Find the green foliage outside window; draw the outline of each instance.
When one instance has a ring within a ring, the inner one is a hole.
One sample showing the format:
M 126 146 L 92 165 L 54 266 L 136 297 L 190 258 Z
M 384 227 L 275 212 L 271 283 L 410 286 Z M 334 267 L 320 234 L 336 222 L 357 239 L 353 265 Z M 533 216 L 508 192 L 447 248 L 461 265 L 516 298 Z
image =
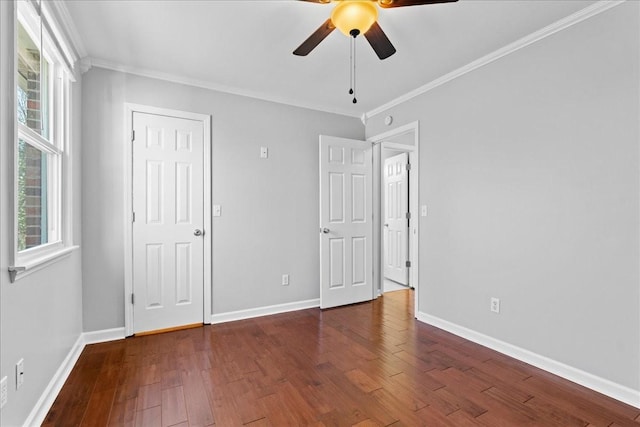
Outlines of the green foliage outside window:
M 19 139 L 18 148 L 18 235 L 18 251 L 26 249 L 27 220 L 26 217 L 26 169 L 25 142 Z M 27 118 L 27 105 L 28 97 L 26 91 L 17 86 L 17 102 L 18 106 L 17 113 L 17 118 L 19 123 L 26 124 Z
M 18 147 L 18 207 L 18 250 L 21 251 L 27 248 L 26 240 L 27 234 L 26 196 L 26 144 L 23 140 L 19 140 Z

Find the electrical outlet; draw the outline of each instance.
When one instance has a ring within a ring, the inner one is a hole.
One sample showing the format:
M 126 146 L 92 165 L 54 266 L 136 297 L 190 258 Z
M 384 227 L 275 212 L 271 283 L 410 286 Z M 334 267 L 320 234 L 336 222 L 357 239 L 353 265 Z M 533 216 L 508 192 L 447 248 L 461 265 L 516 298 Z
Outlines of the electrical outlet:
M 16 389 L 18 389 L 23 385 L 24 381 L 24 359 L 20 359 L 16 364 Z
M 288 286 L 289 284 L 289 275 L 287 274 L 283 274 L 282 277 L 282 286 Z
M 496 313 L 500 313 L 500 299 L 498 298 L 492 297 L 491 299 L 491 303 L 490 307 L 491 311 Z
M 8 398 L 8 396 L 7 377 L 5 375 L 0 382 L 0 408 L 4 407 L 7 402 Z

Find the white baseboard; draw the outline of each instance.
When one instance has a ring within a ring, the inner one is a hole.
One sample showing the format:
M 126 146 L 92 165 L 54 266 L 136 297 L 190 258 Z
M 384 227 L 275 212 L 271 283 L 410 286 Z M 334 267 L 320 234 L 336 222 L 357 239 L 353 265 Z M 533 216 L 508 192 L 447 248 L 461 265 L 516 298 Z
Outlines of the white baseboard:
M 82 334 L 81 334 L 76 341 L 40 397 L 29 415 L 23 424 L 25 427 L 40 426 L 43 422 L 48 412 L 51 407 L 76 363 L 85 345 Z
M 301 301 L 297 302 L 275 305 L 244 310 L 235 311 L 217 314 L 212 314 L 211 319 L 211 324 L 216 324 L 270 315 L 306 309 L 319 307 L 320 299 L 313 299 L 311 300 Z
M 499 340 L 467 328 L 419 311 L 417 316 L 418 320 L 499 352 L 564 378 L 634 407 L 640 408 L 640 391 L 619 384 L 530 351 Z
M 82 334 L 83 339 L 85 345 L 105 342 L 117 340 L 125 338 L 125 327 L 117 328 L 96 331 L 86 332 Z
M 29 427 L 41 425 L 86 345 L 111 341 L 125 338 L 125 327 L 87 332 L 81 334 L 56 372 L 22 426 Z M 309 300 L 244 310 L 211 315 L 211 323 L 220 323 L 232 321 L 311 308 L 319 307 L 319 299 Z
M 71 372 L 86 345 L 91 344 L 116 340 L 125 338 L 124 327 L 105 330 L 81 333 L 77 340 L 56 372 L 27 418 L 23 425 L 25 427 L 40 426 L 44 421 L 47 414 Z

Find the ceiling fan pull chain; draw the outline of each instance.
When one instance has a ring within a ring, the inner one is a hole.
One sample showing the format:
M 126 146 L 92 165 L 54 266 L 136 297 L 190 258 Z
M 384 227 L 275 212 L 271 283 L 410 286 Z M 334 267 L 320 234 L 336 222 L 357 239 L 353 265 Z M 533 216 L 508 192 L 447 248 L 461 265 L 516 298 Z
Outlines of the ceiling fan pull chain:
M 353 104 L 357 104 L 356 93 L 356 38 L 357 34 L 353 36 L 353 66 L 352 70 L 353 74 L 353 83 L 352 87 L 353 91 Z
M 349 93 L 351 96 L 354 92 L 353 91 L 353 55 L 354 43 L 354 39 L 350 39 L 349 46 L 350 50 L 350 54 L 349 73 L 350 71 L 349 84 L 350 86 Z

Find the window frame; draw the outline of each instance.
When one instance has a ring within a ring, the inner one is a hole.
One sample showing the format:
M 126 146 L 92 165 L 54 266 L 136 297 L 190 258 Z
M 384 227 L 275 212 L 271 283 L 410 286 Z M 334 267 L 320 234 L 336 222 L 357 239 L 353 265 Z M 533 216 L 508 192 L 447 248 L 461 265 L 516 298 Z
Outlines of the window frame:
M 61 43 L 52 36 L 49 25 L 40 25 L 40 19 L 35 4 L 27 0 L 18 0 L 16 4 L 14 19 L 14 82 L 13 89 L 15 101 L 13 111 L 14 134 L 13 177 L 14 181 L 13 212 L 13 264 L 9 269 L 11 282 L 53 263 L 79 247 L 73 245 L 72 235 L 71 182 L 70 178 L 71 172 L 70 142 L 71 132 L 71 84 L 74 80 L 73 72 L 68 67 L 68 60 L 60 50 Z M 19 143 L 20 139 L 47 155 L 47 224 L 48 242 L 27 249 L 19 250 L 18 210 L 19 206 L 18 177 Z M 47 84 L 48 90 L 46 102 L 48 110 L 48 139 L 18 121 L 17 112 L 17 70 L 18 42 L 17 33 L 20 24 L 32 39 L 39 44 L 40 28 L 42 28 L 42 46 L 38 46 L 41 59 L 48 62 Z M 43 17 L 47 16 L 47 11 L 43 9 Z

